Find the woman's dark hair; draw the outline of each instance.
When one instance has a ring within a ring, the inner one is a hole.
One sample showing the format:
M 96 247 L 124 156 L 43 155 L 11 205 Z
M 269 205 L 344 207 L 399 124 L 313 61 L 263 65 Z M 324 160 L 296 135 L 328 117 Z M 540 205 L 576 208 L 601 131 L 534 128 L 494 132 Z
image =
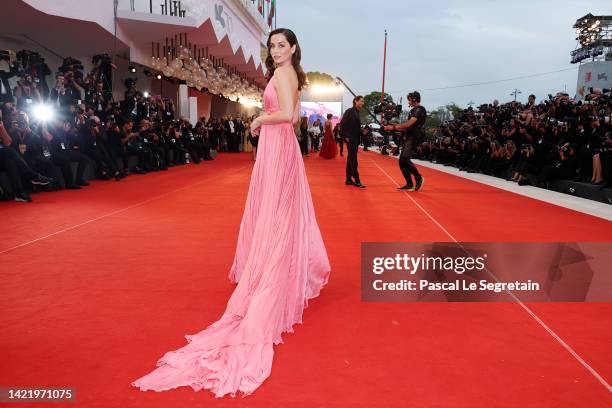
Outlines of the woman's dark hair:
M 328 120 L 331 120 L 333 116 L 332 114 L 327 114 L 326 117 Z
M 301 60 L 301 50 L 296 35 L 290 29 L 280 28 L 270 32 L 267 42 L 268 55 L 265 62 L 268 71 L 267 76 L 267 80 L 270 81 L 274 73 L 276 67 L 270 51 L 271 43 L 271 39 L 273 35 L 280 34 L 284 35 L 291 46 L 296 46 L 296 49 L 292 56 L 291 61 L 297 75 L 298 81 L 298 90 L 302 89 L 306 83 L 306 75 L 300 64 Z

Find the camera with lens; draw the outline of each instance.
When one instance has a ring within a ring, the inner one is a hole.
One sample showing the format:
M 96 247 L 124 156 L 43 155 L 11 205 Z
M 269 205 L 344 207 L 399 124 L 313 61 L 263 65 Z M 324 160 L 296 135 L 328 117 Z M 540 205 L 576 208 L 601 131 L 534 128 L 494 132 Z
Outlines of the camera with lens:
M 566 144 L 559 146 L 559 151 L 566 155 L 569 153 L 572 148 L 573 147 L 569 144 Z
M 28 126 L 28 118 L 26 113 L 24 112 L 19 112 L 17 119 L 18 128 L 21 129 L 26 129 Z
M 396 105 L 395 103 L 388 101 L 384 101 L 374 107 L 374 113 L 379 114 L 383 117 L 385 121 L 388 121 L 399 117 L 402 111 L 402 105 Z
M 62 66 L 60 66 L 58 70 L 63 73 L 70 72 L 79 71 L 83 71 L 84 67 L 81 61 L 71 57 L 68 57 L 63 60 Z
M 11 63 L 16 60 L 16 54 L 14 50 L 0 50 L 0 60 L 5 60 Z
M 92 57 L 92 64 L 97 65 L 98 63 L 101 65 L 111 64 L 112 62 L 111 56 L 108 54 L 97 54 Z

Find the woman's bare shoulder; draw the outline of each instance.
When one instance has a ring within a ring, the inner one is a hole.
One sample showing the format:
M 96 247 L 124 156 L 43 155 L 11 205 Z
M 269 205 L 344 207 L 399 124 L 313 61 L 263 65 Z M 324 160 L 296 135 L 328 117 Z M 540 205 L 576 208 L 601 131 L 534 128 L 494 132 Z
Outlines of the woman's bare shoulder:
M 275 77 L 280 80 L 288 80 L 292 82 L 295 81 L 297 82 L 297 74 L 293 66 L 289 65 L 285 66 L 279 67 L 275 69 L 273 77 Z

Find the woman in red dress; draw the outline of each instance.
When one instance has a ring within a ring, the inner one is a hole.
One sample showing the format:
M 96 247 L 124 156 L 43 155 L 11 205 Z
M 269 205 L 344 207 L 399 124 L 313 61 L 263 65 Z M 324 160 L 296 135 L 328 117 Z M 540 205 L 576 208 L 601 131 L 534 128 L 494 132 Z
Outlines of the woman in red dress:
M 332 114 L 327 114 L 327 119 L 324 126 L 324 137 L 322 146 L 320 152 L 320 157 L 327 159 L 331 159 L 336 157 L 338 153 L 338 148 L 333 135 Z

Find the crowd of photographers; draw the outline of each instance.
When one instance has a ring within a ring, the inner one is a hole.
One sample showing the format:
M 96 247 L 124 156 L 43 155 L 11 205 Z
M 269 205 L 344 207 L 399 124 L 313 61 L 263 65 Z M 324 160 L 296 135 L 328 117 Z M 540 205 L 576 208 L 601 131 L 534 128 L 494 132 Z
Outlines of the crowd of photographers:
M 501 105 L 497 102 L 465 110 L 455 119 L 434 130 L 434 138 L 421 143 L 417 149 L 417 156 L 423 159 L 454 166 L 462 170 L 487 174 L 514 181 L 521 185 L 532 185 L 546 188 L 551 180 L 566 180 L 588 182 L 601 187 L 612 185 L 612 129 L 610 118 L 612 114 L 612 98 L 609 90 L 594 89 L 583 101 L 573 101 L 564 93 L 559 93 L 538 104 L 534 95 L 530 95 L 527 104 L 513 102 Z
M 30 192 L 58 190 L 62 188 L 79 189 L 90 184 L 85 179 L 86 167 L 95 164 L 98 178 L 118 181 L 132 173 L 144 174 L 151 171 L 163 171 L 173 166 L 212 160 L 211 149 L 237 153 L 250 124 L 248 118 L 201 118 L 194 127 L 186 119 L 177 117 L 173 100 L 140 92 L 134 79 L 125 80 L 126 91 L 123 100 L 114 102 L 110 88 L 110 61 L 106 55 L 93 57 L 94 69 L 85 76 L 80 62 L 71 58 L 66 59 L 55 75 L 55 84 L 49 90 L 45 76 L 51 72 L 36 53 L 26 53 L 26 60 L 23 54 L 14 60 L 7 57 L 8 69 L 0 70 L 0 171 L 7 172 L 13 194 L 0 189 L 0 198 L 31 202 Z M 17 86 L 11 89 L 7 79 L 18 76 Z M 60 168 L 64 184 L 59 182 L 55 168 Z M 130 157 L 137 157 L 137 164 L 130 166 Z M 76 162 L 76 175 L 70 168 Z

